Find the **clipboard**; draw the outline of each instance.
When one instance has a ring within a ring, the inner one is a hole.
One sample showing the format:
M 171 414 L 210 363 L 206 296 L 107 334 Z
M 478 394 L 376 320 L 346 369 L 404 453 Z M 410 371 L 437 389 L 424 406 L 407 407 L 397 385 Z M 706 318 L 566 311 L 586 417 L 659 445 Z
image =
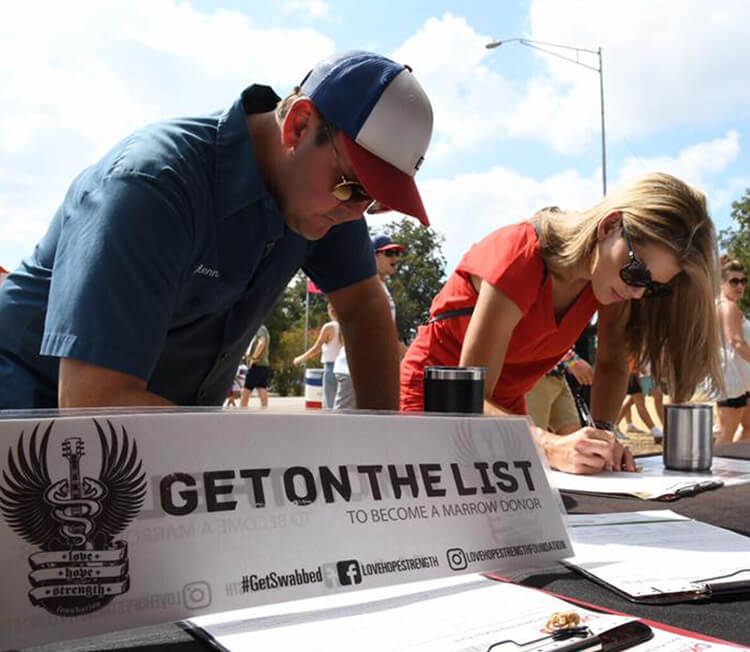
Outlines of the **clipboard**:
M 750 593 L 750 579 L 724 582 L 708 582 L 696 585 L 696 588 L 692 590 L 656 593 L 651 595 L 643 595 L 635 596 L 614 585 L 607 582 L 585 569 L 567 561 L 562 561 L 564 565 L 576 571 L 600 585 L 610 590 L 631 602 L 650 605 L 666 605 L 699 601 L 709 601 L 714 598 L 737 595 L 744 595 Z
M 730 531 L 684 517 L 668 510 L 657 511 L 568 516 L 568 525 L 575 556 L 562 563 L 631 602 L 656 605 L 709 600 L 719 597 L 750 594 L 750 539 Z

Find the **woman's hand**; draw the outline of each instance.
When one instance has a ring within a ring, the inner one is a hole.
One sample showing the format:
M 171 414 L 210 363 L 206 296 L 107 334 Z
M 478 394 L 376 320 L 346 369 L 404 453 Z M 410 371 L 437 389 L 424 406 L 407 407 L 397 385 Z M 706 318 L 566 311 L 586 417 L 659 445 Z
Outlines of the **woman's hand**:
M 300 366 L 304 360 L 305 360 L 304 355 L 299 355 L 294 358 L 292 362 L 294 366 Z
M 543 437 L 543 446 L 549 462 L 552 467 L 561 471 L 578 474 L 595 474 L 605 470 L 628 471 L 636 471 L 631 451 L 619 443 L 612 432 L 596 429 L 592 427 L 584 427 L 568 435 L 560 436 L 549 433 Z

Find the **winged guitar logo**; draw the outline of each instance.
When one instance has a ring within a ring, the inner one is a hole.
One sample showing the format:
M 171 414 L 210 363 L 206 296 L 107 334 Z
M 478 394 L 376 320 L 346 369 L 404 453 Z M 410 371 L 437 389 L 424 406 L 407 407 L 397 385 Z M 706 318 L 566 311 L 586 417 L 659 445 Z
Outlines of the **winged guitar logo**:
M 61 444 L 61 456 L 67 460 L 68 476 L 56 480 L 50 477 L 48 461 L 52 451 L 50 443 L 54 422 L 50 422 L 40 437 L 40 424 L 36 424 L 27 442 L 22 430 L 15 447 L 8 450 L 7 465 L 0 482 L 0 511 L 9 527 L 25 540 L 40 549 L 29 557 L 31 569 L 29 598 L 33 604 L 59 616 L 75 616 L 98 610 L 129 589 L 127 542 L 114 539 L 137 515 L 143 504 L 147 485 L 136 445 L 122 426 L 119 435 L 111 422 L 107 420 L 107 431 L 94 419 L 101 451 L 101 460 L 98 478 L 81 475 L 80 460 L 86 453 L 84 439 L 80 437 L 66 437 Z

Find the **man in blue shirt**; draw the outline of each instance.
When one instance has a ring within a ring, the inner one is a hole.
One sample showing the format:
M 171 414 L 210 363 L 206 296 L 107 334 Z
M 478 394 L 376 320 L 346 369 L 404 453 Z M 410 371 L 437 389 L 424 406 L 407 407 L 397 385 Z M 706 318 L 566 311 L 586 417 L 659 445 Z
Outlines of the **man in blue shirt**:
M 301 267 L 328 296 L 341 320 L 360 408 L 398 408 L 398 344 L 388 303 L 376 273 L 363 212 L 392 208 L 429 223 L 413 179 L 432 136 L 432 114 L 429 101 L 409 68 L 372 53 L 351 52 L 321 61 L 283 102 L 268 86 L 250 86 L 224 114 L 162 122 L 136 131 L 76 178 L 35 251 L 0 287 L 0 408 L 25 408 L 171 404 L 220 405 L 227 394 L 238 364 L 252 337 L 292 277 Z

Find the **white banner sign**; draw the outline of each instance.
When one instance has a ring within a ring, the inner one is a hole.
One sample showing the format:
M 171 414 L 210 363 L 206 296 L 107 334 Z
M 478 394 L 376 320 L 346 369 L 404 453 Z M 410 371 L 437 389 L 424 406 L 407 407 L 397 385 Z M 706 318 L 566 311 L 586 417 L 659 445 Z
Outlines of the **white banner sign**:
M 0 548 L 3 558 L 3 579 L 0 585 L 0 649 L 46 643 L 250 606 L 452 575 L 547 564 L 572 554 L 556 494 L 551 490 L 525 419 L 323 414 L 282 415 L 232 412 L 76 416 L 53 419 L 0 420 Z

